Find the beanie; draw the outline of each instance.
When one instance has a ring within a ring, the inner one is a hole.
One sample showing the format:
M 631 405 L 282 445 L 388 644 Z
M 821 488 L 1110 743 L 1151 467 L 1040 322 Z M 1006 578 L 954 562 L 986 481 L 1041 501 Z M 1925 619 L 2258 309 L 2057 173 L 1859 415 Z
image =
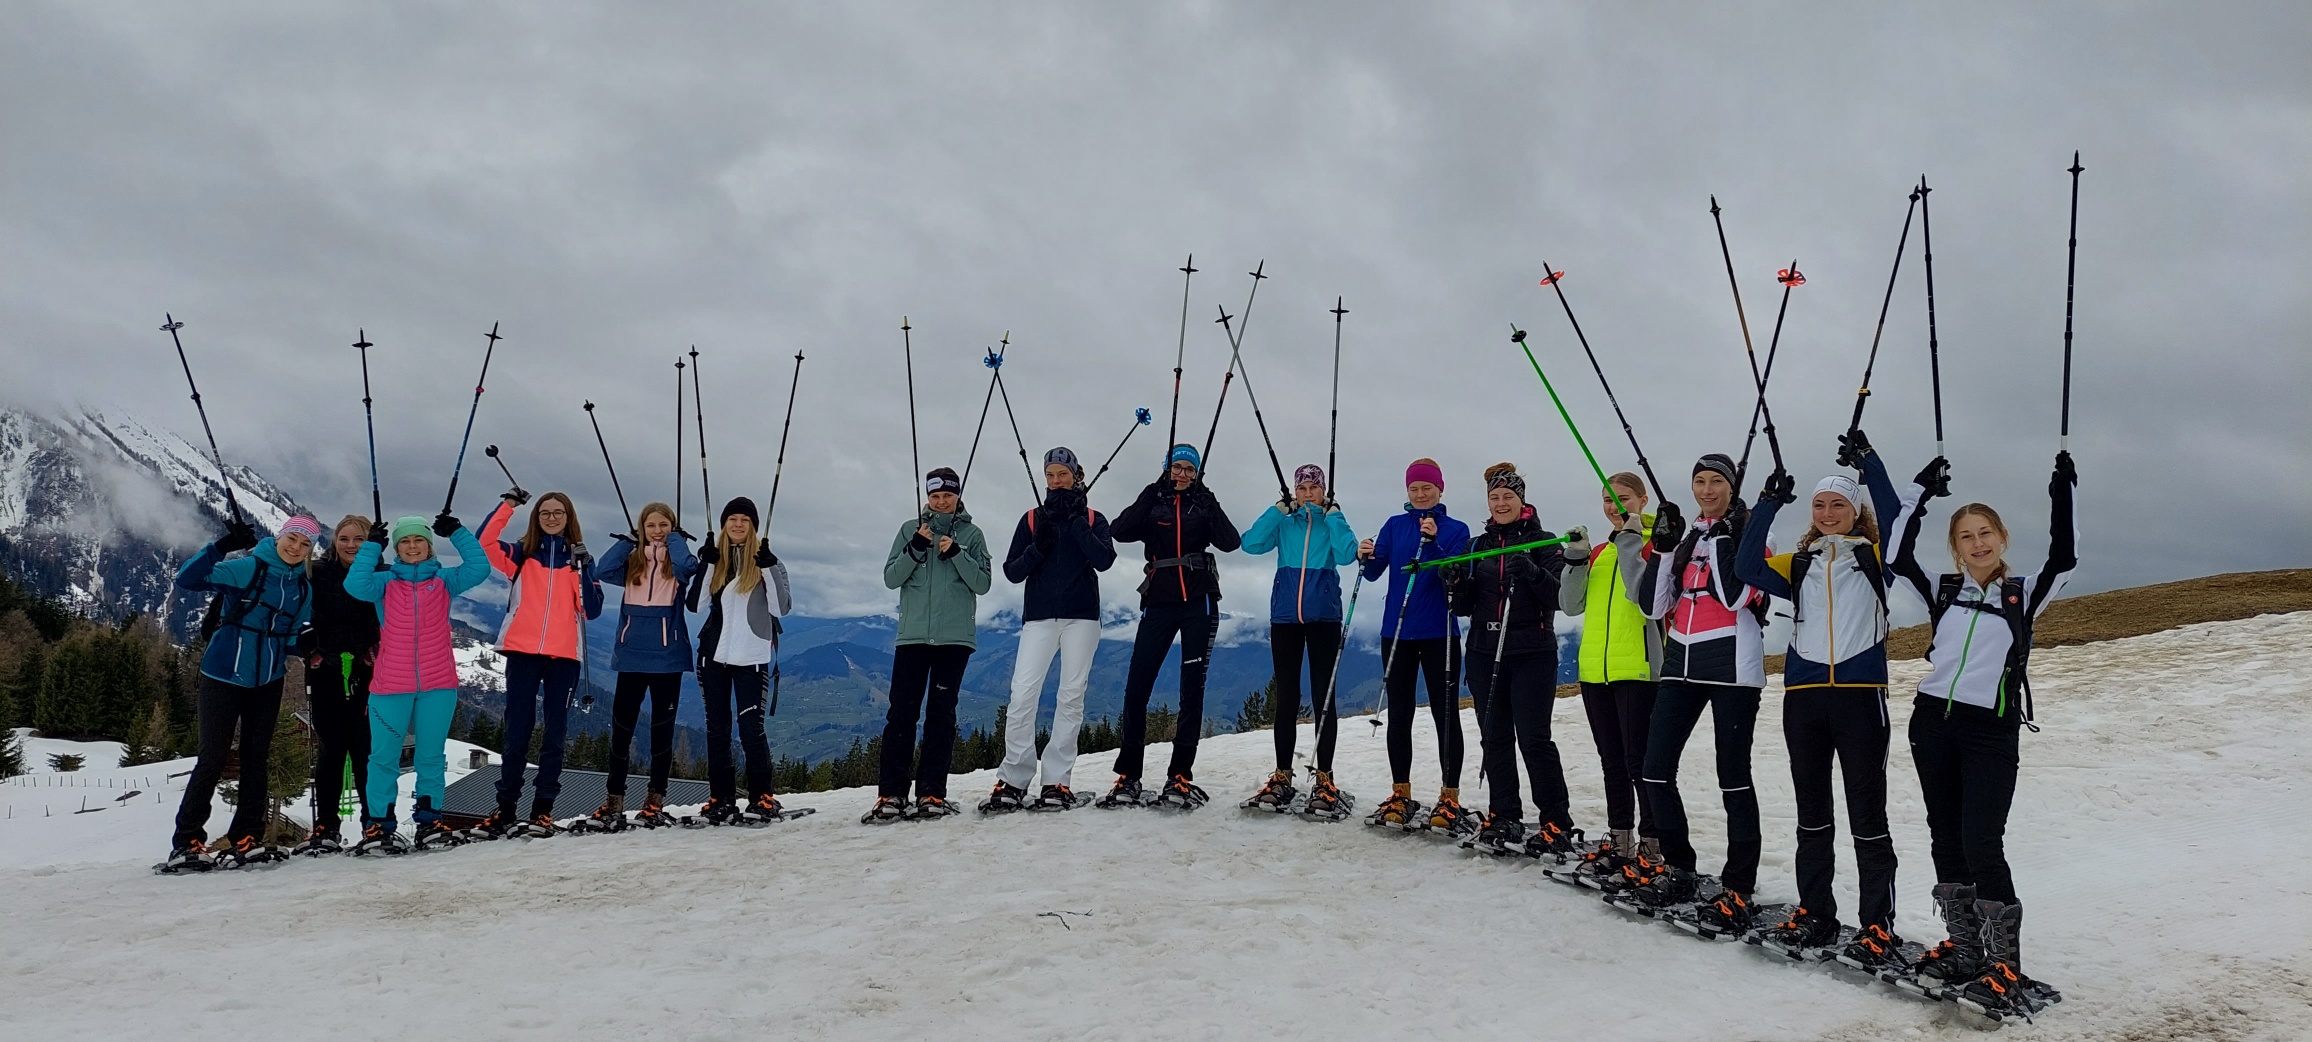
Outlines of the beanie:
M 1692 473 L 1694 477 L 1706 471 L 1717 472 L 1730 484 L 1737 484 L 1737 470 L 1731 458 L 1721 453 L 1710 453 L 1698 458 Z
M 1043 461 L 1045 465 L 1059 464 L 1067 466 L 1071 469 L 1076 479 L 1080 481 L 1084 475 L 1082 466 L 1074 453 L 1066 447 L 1056 447 L 1045 453 Z
M 1859 486 L 1851 477 L 1839 474 L 1833 474 L 1822 478 L 1814 488 L 1813 494 L 1818 495 L 1825 492 L 1831 492 L 1844 498 L 1854 507 L 1859 510 L 1862 504 Z
M 760 528 L 760 517 L 755 504 L 749 497 L 739 496 L 729 501 L 721 512 L 721 520 L 726 521 L 733 516 L 744 516 L 755 528 Z
M 1313 483 L 1320 486 L 1327 486 L 1326 475 L 1323 469 L 1314 463 L 1300 465 L 1294 472 L 1293 479 L 1296 485 L 1303 483 Z
M 1435 486 L 1441 491 L 1445 490 L 1446 484 L 1441 468 L 1433 461 L 1425 458 L 1413 462 L 1405 471 L 1405 485 L 1410 485 L 1417 482 L 1427 482 Z
M 411 515 L 397 518 L 393 521 L 390 531 L 391 542 L 397 547 L 401 539 L 411 536 L 417 536 L 426 540 L 430 549 L 433 539 L 430 521 L 420 516 Z
M 321 536 L 321 528 L 318 520 L 308 515 L 298 514 L 288 518 L 280 527 L 277 536 L 285 536 L 291 534 L 303 534 L 309 541 L 318 542 Z

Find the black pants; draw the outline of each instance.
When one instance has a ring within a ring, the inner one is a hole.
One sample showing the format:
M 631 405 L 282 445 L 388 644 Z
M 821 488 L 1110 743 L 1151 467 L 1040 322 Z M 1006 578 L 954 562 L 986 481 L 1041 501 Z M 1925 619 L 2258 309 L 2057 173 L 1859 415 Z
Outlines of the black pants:
M 1330 772 L 1337 739 L 1338 710 L 1336 693 L 1331 694 L 1331 704 L 1327 704 L 1341 638 L 1341 624 L 1338 620 L 1306 623 L 1271 623 L 1271 641 L 1276 696 L 1273 727 L 1278 771 L 1291 771 L 1301 702 L 1300 678 L 1304 652 L 1308 662 L 1312 716 L 1316 717 L 1316 769 Z
M 1543 652 L 1506 657 L 1500 663 L 1501 676 L 1496 678 L 1493 658 L 1472 656 L 1466 667 L 1472 692 L 1484 691 L 1485 714 L 1480 720 L 1482 761 L 1489 797 L 1489 812 L 1511 819 L 1521 819 L 1523 809 L 1516 763 L 1522 754 L 1540 821 L 1571 829 L 1570 802 L 1559 751 L 1551 735 L 1558 658 L 1553 648 Z
M 1137 630 L 1124 693 L 1119 753 L 1114 769 L 1119 776 L 1136 780 L 1142 775 L 1146 735 L 1146 713 L 1155 683 L 1176 636 L 1182 648 L 1177 727 L 1167 774 L 1193 778 L 1193 766 L 1201 733 L 1203 706 L 1210 654 L 1218 623 L 1217 601 L 1207 596 L 1191 602 L 1153 604 L 1145 607 Z
M 2019 901 L 2003 848 L 2004 832 L 2018 777 L 2020 718 L 2002 718 L 1989 709 L 1961 703 L 1947 704 L 1922 694 L 1915 702 L 1909 726 L 1909 740 L 1922 790 L 1931 837 L 1930 850 L 1938 882 L 1975 885 L 1979 899 L 2009 903 Z
M 357 799 L 367 768 L 370 745 L 368 698 L 373 669 L 362 654 L 346 657 L 327 655 L 308 660 L 305 676 L 309 703 L 318 740 L 318 751 L 314 766 L 313 823 L 318 828 L 333 830 L 338 826 L 348 762 L 355 774 Z
M 530 816 L 551 813 L 559 792 L 570 701 L 580 676 L 580 661 L 522 652 L 506 652 L 506 731 L 500 777 L 496 787 L 498 807 L 509 812 L 516 806 L 524 783 L 530 739 L 534 727 L 543 729 Z
M 1835 917 L 1835 815 L 1831 776 L 1834 755 L 1841 776 L 1857 864 L 1860 900 L 1858 926 L 1893 926 L 1897 857 L 1888 826 L 1886 769 L 1890 735 L 1884 691 L 1821 688 L 1792 691 L 1785 696 L 1783 724 L 1797 806 L 1796 868 L 1801 905 L 1819 915 Z
M 736 801 L 736 782 L 731 746 L 734 718 L 740 743 L 745 754 L 749 799 L 772 792 L 772 764 L 766 735 L 764 712 L 771 668 L 766 664 L 738 666 L 702 660 L 698 673 L 706 719 L 710 797 L 728 803 Z
M 1640 782 L 1656 692 L 1653 681 L 1625 680 L 1607 683 L 1581 683 L 1583 705 L 1599 756 L 1607 805 L 1609 829 L 1623 831 L 1635 829 L 1641 837 L 1658 836 L 1655 819 Z
M 1751 748 L 1761 689 L 1666 680 L 1658 683 L 1644 766 L 1647 801 L 1655 816 L 1664 858 L 1674 868 L 1696 871 L 1697 856 L 1690 840 L 1686 814 L 1675 777 L 1685 744 L 1706 707 L 1713 715 L 1717 775 L 1727 818 L 1728 847 L 1721 879 L 1726 888 L 1745 894 L 1754 894 L 1762 845 L 1758 802 L 1751 777 Z
M 611 742 L 608 760 L 607 792 L 622 796 L 626 791 L 632 740 L 644 698 L 648 697 L 652 706 L 650 729 L 650 773 L 649 792 L 664 795 L 668 785 L 679 697 L 683 673 L 620 673 L 613 697 Z
M 240 737 L 239 799 L 225 837 L 229 840 L 244 836 L 260 836 L 270 807 L 268 766 L 271 743 L 280 708 L 283 682 L 280 678 L 252 689 L 204 676 L 199 681 L 197 704 L 199 742 L 197 759 L 181 802 L 173 840 L 177 844 L 206 838 L 206 823 L 237 729 Z
M 909 793 L 911 776 L 916 797 L 946 797 L 956 734 L 956 710 L 962 680 L 974 648 L 970 645 L 907 644 L 895 648 L 889 710 L 881 750 L 879 796 L 904 799 Z M 919 715 L 923 729 L 920 758 L 916 754 L 915 731 Z
M 1416 676 L 1425 680 L 1431 714 L 1437 731 L 1442 786 L 1458 788 L 1464 748 L 1458 708 L 1457 679 L 1458 642 L 1448 637 L 1382 641 L 1381 653 L 1386 664 L 1384 683 L 1387 702 L 1386 744 L 1394 783 L 1403 784 L 1411 779 L 1413 711 L 1416 703 Z

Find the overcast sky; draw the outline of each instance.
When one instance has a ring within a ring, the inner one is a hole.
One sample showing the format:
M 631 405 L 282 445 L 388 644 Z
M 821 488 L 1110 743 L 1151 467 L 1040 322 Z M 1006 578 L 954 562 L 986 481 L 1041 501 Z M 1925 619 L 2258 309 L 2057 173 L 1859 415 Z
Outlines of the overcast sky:
M 1697 453 L 1739 450 L 1753 394 L 1707 202 L 1717 194 L 1760 355 L 1773 325 L 1777 268 L 1796 258 L 1810 281 L 1792 299 L 1771 397 L 1801 487 L 1828 471 L 1861 375 L 1912 183 L 1930 177 L 1947 437 L 1957 496 L 2000 506 L 2026 563 L 2042 551 L 2061 362 L 2065 223 L 2072 149 L 2083 152 L 2073 443 L 2082 476 L 2082 590 L 2312 562 L 2312 219 L 2312 6 L 2276 4 L 1875 5 L 1241 4 L 12 4 L 0 23 L 0 361 L 18 403 L 123 409 L 197 437 L 160 316 L 178 315 L 227 457 L 255 465 L 325 516 L 368 507 L 355 330 L 368 331 L 388 512 L 438 510 L 489 327 L 502 329 L 459 504 L 475 520 L 504 483 L 479 450 L 494 441 L 528 488 L 572 491 L 590 528 L 607 534 L 618 509 L 580 402 L 595 400 L 630 503 L 673 496 L 674 358 L 698 345 L 715 496 L 768 496 L 794 353 L 807 354 L 774 532 L 808 614 L 889 610 L 879 564 L 912 499 L 900 316 L 911 319 L 924 464 L 962 467 L 987 383 L 980 353 L 1010 331 L 1006 380 L 1030 454 L 1064 443 L 1097 466 L 1143 405 L 1157 412 L 1093 497 L 1113 514 L 1160 465 L 1186 254 L 1195 253 L 1181 427 L 1201 442 L 1228 355 L 1214 306 L 1240 313 L 1255 263 L 1267 264 L 1243 356 L 1285 469 L 1325 456 L 1335 296 L 1344 298 L 1339 495 L 1360 535 L 1400 505 L 1405 462 L 1436 456 L 1456 515 L 1481 516 L 1481 468 L 1517 461 L 1548 527 L 1597 522 L 1595 481 L 1507 331 L 1519 323 L 1607 470 L 1634 459 L 1540 272 L 1552 263 L 1659 475 L 1681 490 Z M 1916 227 L 1883 339 L 1866 426 L 1901 478 L 1933 455 L 1925 296 Z M 1212 484 L 1242 525 L 1276 488 L 1240 383 L 1222 420 Z M 966 500 L 1000 551 L 1030 493 L 999 401 Z M 1234 612 L 1263 612 L 1268 564 L 1234 560 L 1225 581 Z M 703 534 L 693 439 L 685 511 Z M 1128 564 L 1105 583 L 1112 606 L 1133 602 Z

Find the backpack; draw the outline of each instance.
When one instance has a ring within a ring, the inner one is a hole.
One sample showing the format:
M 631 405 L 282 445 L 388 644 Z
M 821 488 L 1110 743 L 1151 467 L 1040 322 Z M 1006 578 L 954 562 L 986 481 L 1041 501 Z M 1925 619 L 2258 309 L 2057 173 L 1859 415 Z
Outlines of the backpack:
M 204 612 L 199 631 L 203 643 L 210 641 L 223 626 L 228 624 L 245 629 L 245 620 L 257 601 L 256 592 L 263 587 L 269 577 L 269 565 L 259 557 L 250 583 L 235 589 L 221 590 L 213 594 Z M 228 610 L 233 612 L 231 618 L 227 619 Z
M 1887 589 L 1883 564 L 1874 545 L 1870 553 L 1856 555 L 1858 569 L 1863 572 L 1878 600 L 1882 613 L 1887 610 Z M 1788 580 L 1794 595 L 1791 618 L 1796 622 L 1799 609 L 1795 596 L 1801 589 L 1804 578 L 1817 554 L 1812 548 L 1793 552 Z
M 2036 733 L 2039 729 L 2034 722 L 2033 704 L 2028 681 L 2027 666 L 2033 638 L 2033 620 L 2025 605 L 2025 582 L 2023 577 L 2010 575 L 2001 580 L 1996 607 L 1978 602 L 1959 603 L 1958 597 L 1964 586 L 1964 576 L 1954 573 L 1940 575 L 1936 597 L 1930 607 L 1930 628 L 1936 628 L 1948 610 L 1954 607 L 1999 615 L 2006 621 L 2011 637 L 2011 644 L 2004 667 L 2002 684 L 2020 695 L 2023 724 Z
M 1699 542 L 1705 536 L 1698 526 L 1690 529 L 1674 551 L 1670 562 L 1673 580 L 1683 593 L 1683 572 L 1691 562 Z M 1768 614 L 1768 605 L 1763 597 L 1746 607 L 1761 626 L 1765 625 Z

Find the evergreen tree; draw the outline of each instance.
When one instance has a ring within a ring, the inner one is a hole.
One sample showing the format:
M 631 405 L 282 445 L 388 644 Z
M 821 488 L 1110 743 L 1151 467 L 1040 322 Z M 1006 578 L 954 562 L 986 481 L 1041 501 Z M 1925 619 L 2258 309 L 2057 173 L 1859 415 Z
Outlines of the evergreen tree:
M 267 761 L 268 842 L 280 842 L 283 834 L 291 844 L 302 837 L 283 821 L 281 811 L 289 802 L 302 799 L 310 788 L 315 757 L 311 734 L 288 712 L 278 714 Z
M 165 700 L 157 699 L 152 702 L 144 725 L 131 740 L 125 744 L 119 766 L 127 767 L 162 761 L 165 757 L 165 750 L 169 740 L 168 714 Z
M 1171 706 L 1158 706 L 1148 711 L 1145 741 L 1150 744 L 1171 742 L 1177 737 L 1178 712 Z
M 1273 676 L 1264 689 L 1250 693 L 1241 705 L 1236 724 L 1236 731 L 1240 733 L 1267 728 L 1276 723 L 1276 703 L 1277 685 Z
M 477 710 L 474 714 L 465 740 L 471 744 L 494 753 L 502 752 L 505 736 L 502 721 L 484 712 Z
M 0 779 L 13 777 L 26 773 L 26 769 L 21 745 L 13 728 L 0 728 Z

